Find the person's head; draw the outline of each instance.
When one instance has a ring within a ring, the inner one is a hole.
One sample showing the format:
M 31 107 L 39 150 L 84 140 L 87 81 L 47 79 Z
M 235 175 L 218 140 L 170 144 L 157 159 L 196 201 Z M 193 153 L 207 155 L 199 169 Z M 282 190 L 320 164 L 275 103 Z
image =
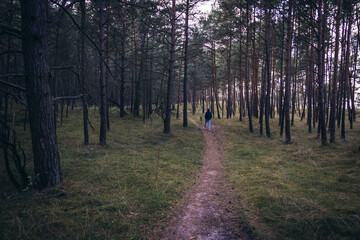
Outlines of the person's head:
M 210 109 L 208 107 L 207 111 L 210 112 Z

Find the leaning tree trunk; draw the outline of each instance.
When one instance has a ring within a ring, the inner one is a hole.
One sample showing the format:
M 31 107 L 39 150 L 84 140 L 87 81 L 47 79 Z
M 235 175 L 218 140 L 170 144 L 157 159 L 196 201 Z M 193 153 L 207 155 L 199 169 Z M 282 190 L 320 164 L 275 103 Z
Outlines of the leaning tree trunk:
M 60 165 L 60 160 L 54 122 L 54 116 L 52 110 L 52 102 L 49 83 L 49 70 L 47 57 L 48 53 L 47 44 L 47 1 L 21 0 L 22 41 L 22 45 L 24 57 L 24 67 L 26 78 L 26 90 L 30 120 L 30 124 L 34 162 L 35 174 L 39 174 L 40 186 L 42 188 L 58 185 L 62 182 L 62 173 Z

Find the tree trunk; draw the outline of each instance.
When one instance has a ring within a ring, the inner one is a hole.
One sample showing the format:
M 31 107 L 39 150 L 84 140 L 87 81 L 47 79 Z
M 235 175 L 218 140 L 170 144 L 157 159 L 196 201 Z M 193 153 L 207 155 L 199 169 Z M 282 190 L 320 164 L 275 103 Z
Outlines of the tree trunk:
M 30 120 L 30 124 L 34 162 L 35 174 L 39 174 L 40 186 L 42 188 L 59 185 L 62 181 L 62 173 L 60 165 L 60 160 L 54 122 L 54 116 L 52 110 L 52 102 L 49 83 L 49 69 L 47 63 L 48 52 L 46 35 L 47 33 L 47 1 L 21 0 L 22 43 L 24 58 L 24 67 L 26 78 L 26 90 Z
M 345 106 L 346 98 L 350 98 L 349 94 L 348 93 L 348 86 L 347 86 L 349 82 L 348 80 L 350 75 L 349 76 L 350 58 L 350 47 L 351 41 L 350 43 L 351 38 L 351 34 L 352 18 L 352 0 L 350 0 L 350 4 L 351 8 L 349 13 L 348 14 L 348 24 L 347 28 L 348 34 L 347 32 L 346 48 L 346 52 L 344 68 L 346 68 L 342 71 L 344 72 L 343 81 L 343 107 L 342 111 L 343 111 L 342 117 L 341 132 L 341 137 L 344 141 L 345 139 Z M 351 113 L 349 116 L 351 122 Z M 348 110 L 349 108 L 349 103 L 348 105 Z
M 175 1 L 177 0 L 172 0 L 171 24 L 171 47 L 170 51 L 169 68 L 168 84 L 167 89 L 167 97 L 166 110 L 166 114 L 164 124 L 164 133 L 169 134 L 170 134 L 170 130 L 171 112 L 171 106 L 172 86 L 174 69 L 174 65 L 175 45 L 175 28 L 176 10 Z
M 109 66 L 109 37 L 106 37 L 105 39 L 105 36 L 109 36 L 110 22 L 109 10 L 108 12 L 107 10 L 105 34 L 104 36 L 105 44 L 105 53 L 104 58 L 106 67 L 107 66 Z M 106 97 L 106 124 L 108 132 L 110 129 L 110 116 L 109 112 L 110 105 L 107 98 L 109 95 L 108 91 L 109 75 L 109 68 L 108 70 L 105 66 L 105 79 Z
M 248 58 L 249 44 L 250 39 L 249 38 L 249 17 L 250 19 L 249 12 L 249 4 L 247 1 L 246 17 L 247 21 L 246 25 L 247 33 L 246 45 L 245 62 L 246 65 L 245 70 L 246 77 L 245 78 L 246 103 L 248 111 L 249 125 L 249 129 L 252 134 L 253 132 L 252 119 L 252 115 L 250 103 L 249 98 L 249 62 Z
M 318 86 L 319 94 L 318 98 L 319 104 L 318 102 L 319 112 L 319 126 L 321 133 L 321 141 L 323 146 L 328 144 L 327 143 L 327 138 L 325 118 L 324 94 L 324 89 L 323 85 L 324 81 L 324 64 L 325 38 L 324 29 L 323 29 L 326 25 L 323 14 L 323 2 L 324 1 L 320 0 L 318 10 L 318 49 L 317 47 L 318 53 Z M 325 12 L 326 10 L 326 5 L 325 7 Z
M 188 32 L 189 12 L 189 0 L 186 0 L 185 28 L 184 30 L 185 32 L 184 53 L 184 71 L 183 90 L 183 104 L 184 102 L 183 111 L 183 127 L 187 127 L 188 126 L 187 111 L 187 80 L 188 58 Z
M 283 101 L 284 97 L 284 76 L 283 72 L 284 56 L 284 47 L 282 47 L 281 51 L 280 62 L 280 90 L 278 103 L 279 107 L 278 108 L 279 116 L 280 136 L 284 135 L 283 134 L 284 122 L 284 105 Z M 282 44 L 282 46 L 284 46 L 285 42 L 285 19 L 283 19 Z
M 146 36 L 148 31 L 147 26 L 143 23 L 141 32 L 142 32 L 140 49 L 141 55 L 140 62 L 139 71 L 137 75 L 138 78 L 135 83 L 135 96 L 133 114 L 134 117 L 139 117 L 140 115 L 141 92 L 142 82 L 143 80 L 144 82 L 145 73 L 144 69 L 145 65 L 145 58 L 146 54 L 145 52 Z
M 184 47 L 181 52 L 180 64 L 179 69 L 178 83 L 177 96 L 177 104 L 176 119 L 179 119 L 180 103 L 180 94 L 181 84 L 182 68 L 182 63 L 184 52 Z
M 266 78 L 265 70 L 263 65 L 262 70 L 261 88 L 260 103 L 260 114 L 259 118 L 260 130 L 260 136 L 263 136 L 263 125 L 264 111 L 265 91 L 266 83 L 265 85 Z
M 270 99 L 271 81 L 270 60 L 270 54 L 269 39 L 270 25 L 270 21 L 271 15 L 270 17 L 271 6 L 270 1 L 272 0 L 268 0 L 266 1 L 265 12 L 265 19 L 266 23 L 265 30 L 265 61 L 266 67 L 265 65 L 266 72 L 266 76 L 265 74 L 267 85 L 266 95 L 265 102 L 265 116 L 266 134 L 269 139 L 271 137 L 270 126 L 269 118 L 271 109 L 270 104 Z
M 232 42 L 232 38 L 231 34 L 233 33 L 230 33 L 228 51 L 227 68 L 228 93 L 227 106 L 226 104 L 227 110 L 227 118 L 231 118 L 232 114 L 232 101 L 231 103 L 232 95 L 232 91 L 231 74 L 231 56 Z
M 120 77 L 121 77 L 120 84 L 120 116 L 121 118 L 125 116 L 126 115 L 125 108 L 125 99 L 124 95 L 125 87 L 125 56 L 126 32 L 126 27 L 127 29 L 126 23 L 127 25 L 126 18 L 126 9 L 124 9 L 121 15 L 122 32 L 121 39 L 121 58 Z
M 85 0 L 81 0 L 80 2 L 81 10 L 81 27 L 82 31 L 81 36 L 81 68 L 80 77 L 82 85 L 83 90 L 83 94 L 85 94 L 85 61 L 86 57 L 85 48 L 85 36 L 83 32 L 85 31 L 86 18 L 86 9 Z M 88 123 L 88 109 L 87 105 L 86 96 L 82 96 L 83 114 L 83 120 L 84 140 L 84 145 L 88 145 L 89 144 Z
M 136 31 L 135 22 L 134 20 L 132 25 L 133 35 L 133 44 L 132 48 L 133 56 L 132 70 L 131 89 L 131 112 L 134 116 L 134 97 L 135 87 L 137 79 L 137 62 L 138 58 L 137 51 Z
M 220 117 L 219 102 L 218 92 L 217 79 L 217 74 L 216 57 L 216 47 L 214 42 L 212 42 L 212 73 L 213 85 L 213 89 L 214 91 L 216 104 L 217 112 L 218 119 L 222 118 Z
M 292 14 L 293 10 L 292 8 L 293 0 L 289 0 L 288 21 L 287 29 L 286 58 L 286 64 L 285 68 L 286 72 L 285 81 L 285 90 L 284 107 L 285 129 L 285 142 L 287 143 L 291 143 L 290 122 L 289 101 L 290 99 L 290 90 L 291 68 L 291 60 L 292 38 L 293 29 L 292 20 Z
M 100 36 L 100 103 L 101 101 L 100 110 L 100 132 L 99 145 L 103 145 L 102 146 L 106 145 L 106 141 L 107 121 L 107 93 L 106 84 L 104 59 L 105 47 L 105 42 L 104 40 L 105 36 L 104 32 L 105 28 L 104 15 L 104 2 L 105 1 L 101 0 L 99 2 L 100 7 L 99 11 L 99 15 L 100 21 L 99 20 Z
M 291 119 L 291 126 L 293 126 L 294 122 L 295 109 L 296 99 L 297 80 L 297 76 L 298 58 L 298 47 L 296 48 L 295 63 L 295 67 L 293 79 L 293 86 L 292 97 L 292 101 L 291 108 L 292 106 Z
M 240 33 L 239 42 L 239 79 L 239 121 L 242 121 L 242 111 L 243 93 L 243 79 L 242 58 L 242 36 Z M 239 27 L 239 32 L 242 33 L 242 25 L 240 22 Z M 240 18 L 241 16 L 241 10 L 240 12 Z M 235 92 L 235 87 L 234 90 Z

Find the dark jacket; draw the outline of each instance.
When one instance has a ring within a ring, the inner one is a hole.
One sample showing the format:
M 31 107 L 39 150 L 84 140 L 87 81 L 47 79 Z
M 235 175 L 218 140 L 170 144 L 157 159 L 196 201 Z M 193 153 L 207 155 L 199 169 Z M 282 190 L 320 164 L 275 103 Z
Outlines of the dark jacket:
M 207 121 L 211 119 L 212 117 L 212 115 L 210 111 L 208 110 L 205 114 L 205 120 Z

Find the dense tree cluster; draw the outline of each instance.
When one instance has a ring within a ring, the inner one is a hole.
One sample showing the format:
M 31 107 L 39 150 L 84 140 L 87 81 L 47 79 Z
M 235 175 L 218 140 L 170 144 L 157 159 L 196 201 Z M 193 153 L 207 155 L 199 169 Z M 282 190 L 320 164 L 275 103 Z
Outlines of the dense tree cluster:
M 0 85 L 0 107 L 2 130 L 8 127 L 9 101 L 22 104 L 25 114 L 24 129 L 29 116 L 36 171 L 43 187 L 57 185 L 62 179 L 56 140 L 56 127 L 68 114 L 68 109 L 77 106 L 83 108 L 84 144 L 89 144 L 88 117 L 88 107 L 98 107 L 101 118 L 99 144 L 106 145 L 106 132 L 110 129 L 109 108 L 119 108 L 120 118 L 130 114 L 142 118 L 144 122 L 153 114 L 158 114 L 164 121 L 164 133 L 170 133 L 171 112 L 176 113 L 176 118 L 183 117 L 183 126 L 187 127 L 187 112 L 191 109 L 193 114 L 198 107 L 209 107 L 217 118 L 231 118 L 237 116 L 241 122 L 247 117 L 250 132 L 254 131 L 254 119 L 258 119 L 261 136 L 265 119 L 266 136 L 271 138 L 270 118 L 278 117 L 281 136 L 285 128 L 285 143 L 291 143 L 291 128 L 296 114 L 307 122 L 309 134 L 316 127 L 323 145 L 335 141 L 335 129 L 341 127 L 341 137 L 345 139 L 346 114 L 351 129 L 356 116 L 356 93 L 359 83 L 358 53 L 360 37 L 359 2 L 350 0 L 290 1 L 269 1 L 219 0 L 207 16 L 196 15 L 201 1 L 183 0 L 171 1 L 119 0 L 65 0 L 31 1 L 4 0 L 0 4 Z M 11 142 L 9 134 L 4 134 L 4 142 Z M 6 156 L 8 145 L 2 144 Z

